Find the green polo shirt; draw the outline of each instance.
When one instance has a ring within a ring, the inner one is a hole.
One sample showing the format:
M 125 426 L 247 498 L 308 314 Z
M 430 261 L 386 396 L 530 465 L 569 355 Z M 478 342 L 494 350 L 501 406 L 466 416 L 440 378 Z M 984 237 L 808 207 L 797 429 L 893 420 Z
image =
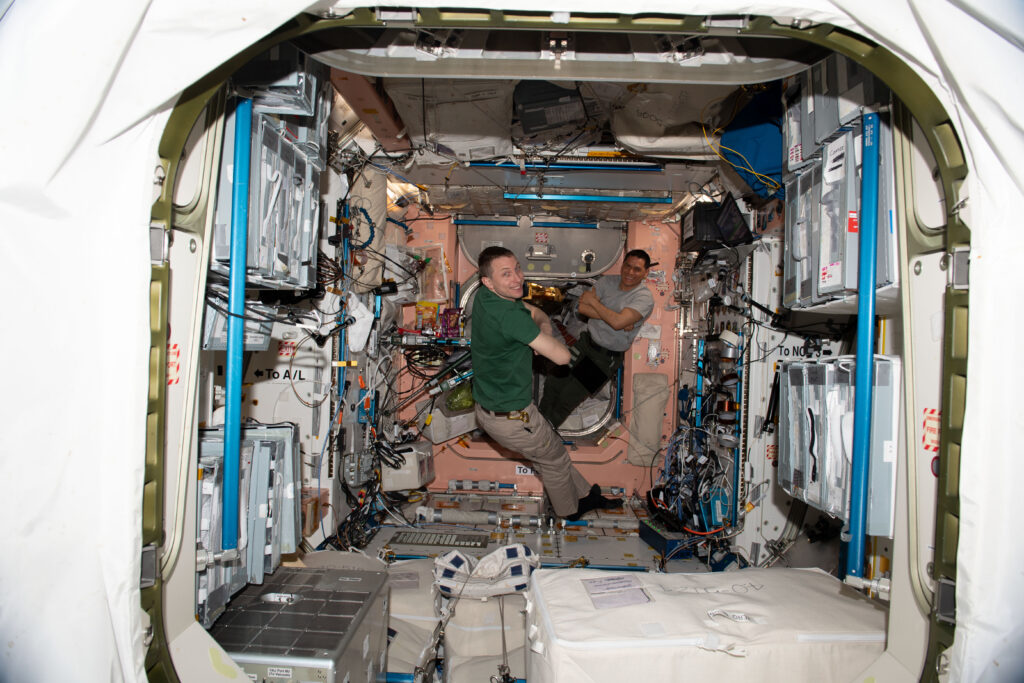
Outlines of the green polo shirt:
M 532 400 L 532 350 L 528 345 L 541 333 L 521 299 L 509 301 L 498 296 L 482 285 L 475 295 L 471 317 L 472 329 L 471 349 L 473 370 L 473 397 L 485 409 L 496 411 L 523 410 Z

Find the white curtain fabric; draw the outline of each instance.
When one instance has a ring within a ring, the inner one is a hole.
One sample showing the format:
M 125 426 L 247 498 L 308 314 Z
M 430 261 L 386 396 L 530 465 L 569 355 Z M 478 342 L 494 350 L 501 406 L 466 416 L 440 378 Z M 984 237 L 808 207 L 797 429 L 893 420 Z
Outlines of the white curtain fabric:
M 157 144 L 170 110 L 184 87 L 303 10 L 307 2 L 288 0 L 116 0 L 106 1 L 0 2 L 0 250 L 0 290 L 7 294 L 2 347 L 5 392 L 0 400 L 0 510 L 4 541 L 0 559 L 0 680 L 142 681 L 144 624 L 138 600 L 141 489 L 147 384 L 149 247 L 148 227 Z M 640 0 L 629 11 L 768 15 L 834 23 L 874 39 L 910 64 L 943 102 L 964 145 L 970 170 L 962 213 L 972 229 L 970 367 L 962 454 L 957 636 L 950 669 L 954 680 L 1000 680 L 991 663 L 1021 643 L 1024 545 L 1015 540 L 1016 454 L 1024 437 L 1024 421 L 1011 409 L 1024 376 L 1015 354 L 1021 319 L 1008 310 L 1024 291 L 1019 211 L 1024 202 L 1024 95 L 1016 82 L 1024 71 L 1024 4 L 1016 0 L 889 0 L 805 0 L 799 6 L 761 0 L 695 0 L 682 7 L 674 0 Z M 612 0 L 508 0 L 503 7 L 543 11 L 620 12 L 624 8 Z M 493 3 L 435 0 L 421 5 L 469 7 Z M 407 2 L 383 0 L 375 5 L 408 6 Z

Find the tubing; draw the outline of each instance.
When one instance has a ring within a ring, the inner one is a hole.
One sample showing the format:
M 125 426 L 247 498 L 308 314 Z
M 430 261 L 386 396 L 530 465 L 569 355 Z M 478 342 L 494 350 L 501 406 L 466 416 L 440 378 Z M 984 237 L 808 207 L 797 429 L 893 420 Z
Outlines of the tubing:
M 252 115 L 252 99 L 240 98 L 235 112 L 234 173 L 232 192 L 232 216 L 229 279 L 229 301 L 228 305 L 225 428 L 222 515 L 222 549 L 227 550 L 237 549 L 239 524 L 239 477 L 241 426 L 242 360 L 244 348 L 244 323 L 250 162 Z
M 733 487 L 730 520 L 731 526 L 735 529 L 738 525 L 740 501 L 739 495 L 740 485 L 741 449 L 738 447 L 733 449 L 734 466 L 733 471 Z M 736 363 L 738 379 L 736 386 L 736 402 L 740 407 L 736 415 L 736 424 L 734 428 L 734 433 L 738 440 L 742 438 L 741 426 L 745 417 L 742 412 L 743 400 L 743 342 L 741 332 L 740 339 L 740 353 Z
M 506 490 L 511 492 L 515 492 L 517 488 L 517 484 L 485 480 L 454 480 L 449 480 L 448 487 L 448 492 L 459 491 L 497 491 Z
M 873 112 L 862 116 L 862 166 L 858 272 L 858 310 L 855 385 L 855 407 L 851 483 L 850 520 L 850 539 L 847 550 L 846 576 L 862 577 L 864 564 L 867 494 L 871 443 L 871 419 L 873 400 L 874 356 L 874 331 L 878 208 L 878 171 L 880 158 L 878 146 L 879 116 Z
M 483 510 L 437 509 L 426 507 L 419 507 L 416 511 L 418 519 L 429 523 L 452 523 L 475 524 L 486 524 L 497 525 L 500 521 L 497 513 Z
M 704 365 L 705 343 L 705 339 L 698 339 L 698 355 L 695 400 L 695 409 L 694 428 L 699 430 L 702 426 L 703 394 L 703 379 Z M 681 521 L 683 517 L 683 505 L 679 503 L 677 511 L 677 516 Z M 703 443 L 698 434 L 697 441 L 701 446 L 701 451 L 703 454 Z

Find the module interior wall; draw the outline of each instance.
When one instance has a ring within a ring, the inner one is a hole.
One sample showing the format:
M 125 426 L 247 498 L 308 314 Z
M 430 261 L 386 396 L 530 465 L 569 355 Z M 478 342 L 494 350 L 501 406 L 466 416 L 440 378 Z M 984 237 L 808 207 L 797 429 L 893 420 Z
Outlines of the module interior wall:
M 674 388 L 676 368 L 674 333 L 677 311 L 665 308 L 671 305 L 671 275 L 679 238 L 675 228 L 667 224 L 632 223 L 630 227 L 626 248 L 645 248 L 659 265 L 652 268 L 648 284 L 655 298 L 655 308 L 648 322 L 660 326 L 661 352 L 648 362 L 648 340 L 638 338 L 626 359 L 624 407 L 624 425 L 629 425 L 632 396 L 632 376 L 634 372 L 654 372 L 666 374 Z M 539 494 L 542 489 L 539 479 L 531 474 L 524 474 L 517 461 L 485 439 L 466 438 L 435 445 L 435 478 L 428 488 L 443 491 L 451 479 L 487 480 L 515 483 L 522 494 Z M 620 486 L 629 491 L 645 492 L 650 486 L 652 476 L 648 468 L 631 465 L 626 462 L 629 437 L 628 431 L 622 430 L 620 437 L 608 439 L 603 446 L 569 446 L 570 457 L 589 481 L 605 486 Z M 457 283 L 466 282 L 477 270 L 456 246 L 456 228 L 449 219 L 416 221 L 409 224 L 414 230 L 408 245 L 415 247 L 443 246 L 451 270 L 447 271 L 451 301 L 455 300 Z M 672 432 L 675 388 L 666 407 L 662 435 L 663 443 Z M 410 328 L 414 323 L 415 315 L 414 305 L 405 305 L 404 318 Z M 403 376 L 402 388 L 408 388 L 410 380 Z M 618 273 L 617 263 L 608 273 Z

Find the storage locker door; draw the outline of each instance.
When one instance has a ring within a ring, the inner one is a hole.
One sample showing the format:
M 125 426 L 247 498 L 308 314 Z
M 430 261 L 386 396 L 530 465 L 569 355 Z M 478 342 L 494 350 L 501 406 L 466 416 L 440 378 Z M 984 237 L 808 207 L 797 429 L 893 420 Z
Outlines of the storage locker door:
M 893 135 L 888 115 L 881 115 L 878 129 L 879 157 L 879 184 L 877 250 L 877 269 L 876 282 L 879 287 L 898 282 L 897 246 L 895 227 L 896 194 L 894 171 L 894 148 Z
M 790 442 L 792 469 L 792 486 L 789 494 L 806 502 L 806 491 L 810 477 L 808 454 L 809 431 L 806 414 L 806 387 L 804 363 L 791 363 L 787 369 L 791 391 L 788 399 L 788 422 L 785 428 L 785 434 Z
M 851 186 L 851 177 L 855 179 L 853 160 L 853 134 L 848 132 L 826 145 L 824 152 L 819 219 L 820 223 L 819 242 L 819 265 L 816 281 L 818 298 L 826 298 L 845 293 L 848 284 L 846 278 L 849 258 L 853 257 L 855 273 L 856 251 L 856 240 L 852 244 L 854 251 L 850 253 L 850 243 L 847 238 L 848 234 L 850 197 L 848 193 Z
M 816 300 L 815 290 L 818 258 L 817 235 L 818 230 L 821 172 L 820 161 L 815 161 L 810 168 L 799 176 L 798 182 L 799 194 L 796 218 L 794 225 L 794 239 L 791 247 L 793 258 L 800 262 L 799 279 L 797 285 L 797 306 L 804 307 L 814 304 Z
M 895 491 L 897 459 L 899 401 L 898 403 L 899 364 L 897 359 L 875 356 L 874 396 L 871 435 L 872 446 L 869 467 L 869 482 L 866 533 L 870 535 L 892 537 L 894 529 Z
M 779 484 L 783 490 L 792 495 L 793 489 L 793 441 L 790 428 L 791 412 L 791 396 L 793 389 L 790 381 L 789 364 L 783 364 L 779 371 L 780 375 L 779 396 L 779 428 L 777 433 L 778 447 L 778 478 Z
M 818 147 L 815 137 L 815 109 L 816 99 L 814 95 L 811 70 L 809 69 L 798 76 L 800 84 L 800 119 L 801 123 L 800 130 L 801 149 L 804 160 L 815 157 L 818 151 Z
M 794 248 L 796 237 L 796 224 L 799 204 L 798 183 L 799 176 L 794 175 L 785 180 L 785 232 L 783 248 L 784 272 L 782 304 L 788 308 L 792 308 L 797 304 L 798 296 L 798 284 L 800 277 L 801 262 L 795 257 Z
M 839 126 L 839 109 L 837 93 L 836 63 L 834 58 L 830 57 L 814 65 L 811 69 L 811 78 L 815 104 L 814 117 L 814 136 L 816 144 L 821 145 L 832 139 Z
M 806 401 L 799 417 L 806 418 L 807 437 L 805 442 L 806 454 L 806 488 L 805 501 L 816 509 L 827 511 L 826 488 L 823 483 L 827 478 L 826 457 L 828 438 L 827 424 L 825 412 L 826 376 L 825 367 L 819 363 L 807 363 L 804 367 Z

